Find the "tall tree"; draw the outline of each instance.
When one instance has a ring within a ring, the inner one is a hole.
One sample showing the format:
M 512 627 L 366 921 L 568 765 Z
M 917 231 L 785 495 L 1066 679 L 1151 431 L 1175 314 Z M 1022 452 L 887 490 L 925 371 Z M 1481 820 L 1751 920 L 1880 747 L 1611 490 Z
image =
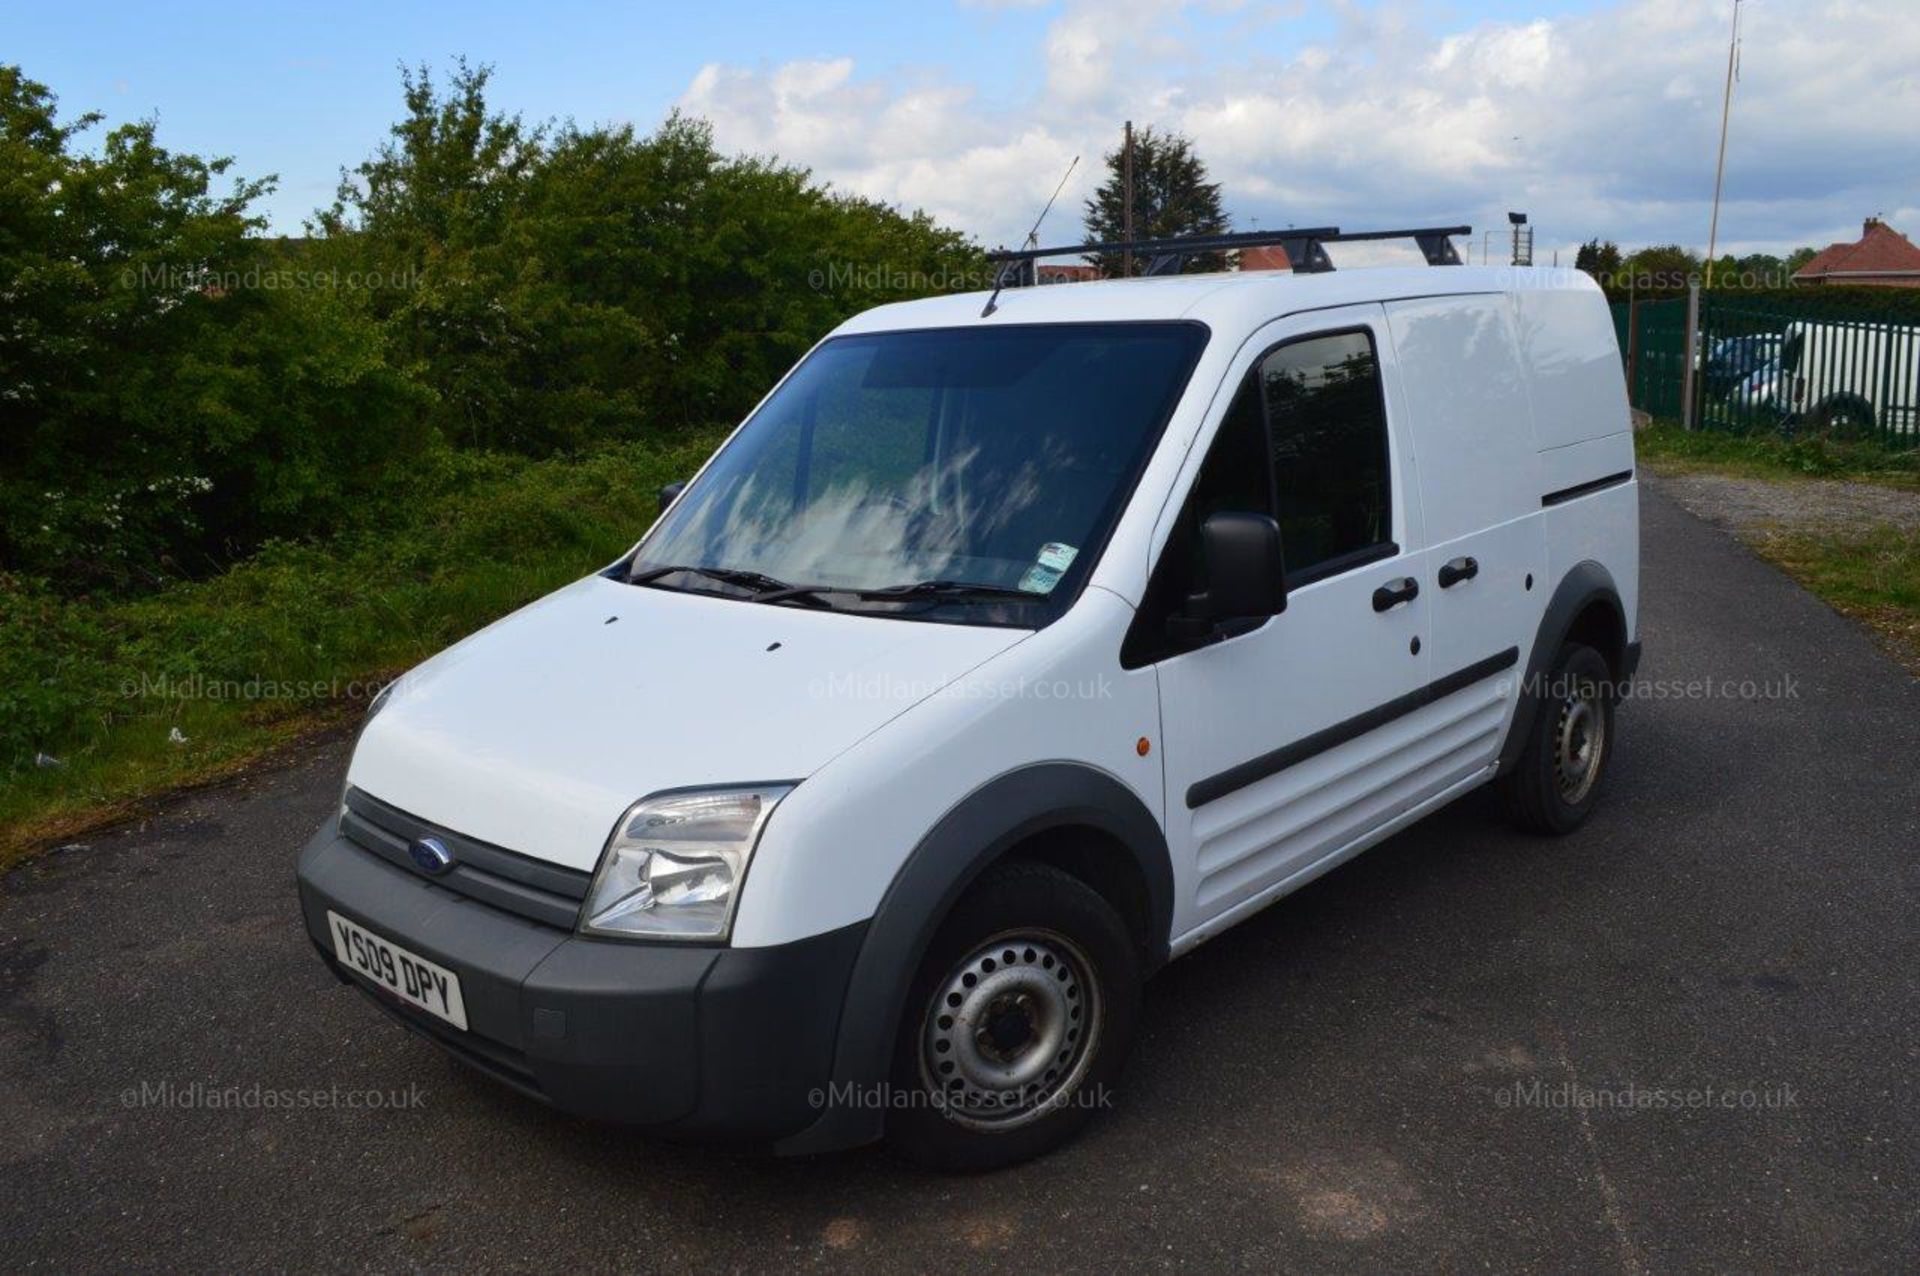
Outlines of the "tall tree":
M 250 208 L 273 180 L 227 180 L 230 164 L 161 147 L 153 121 L 121 125 L 89 147 L 82 138 L 101 118 L 89 112 L 62 123 L 54 95 L 15 66 L 0 65 L 0 361 L 0 571 L 19 570 L 74 590 L 153 581 L 220 560 L 268 535 L 304 535 L 353 503 L 355 485 L 373 460 L 406 455 L 409 389 L 384 365 L 379 332 L 353 299 L 274 260 L 254 234 L 264 223 Z
M 1619 273 L 1623 259 L 1619 247 L 1612 241 L 1602 241 L 1596 238 L 1585 243 L 1578 250 L 1574 267 L 1591 275 L 1604 284 L 1611 282 L 1611 278 Z
M 1179 134 L 1146 126 L 1135 131 L 1133 150 L 1133 231 L 1135 240 L 1227 233 L 1230 225 L 1222 209 L 1219 184 L 1208 181 L 1205 163 L 1196 155 L 1191 140 Z M 1125 145 L 1106 155 L 1107 178 L 1085 204 L 1085 225 L 1089 241 L 1121 240 L 1126 236 Z M 1212 252 L 1187 259 L 1184 269 L 1189 272 L 1225 269 L 1226 254 Z M 1111 278 L 1122 274 L 1121 254 L 1087 256 Z M 1144 273 L 1149 262 L 1136 253 L 1133 273 Z
M 1632 286 L 1641 291 L 1667 291 L 1687 288 L 1689 281 L 1701 278 L 1702 262 L 1698 254 L 1680 244 L 1650 246 L 1636 251 L 1623 264 L 1622 285 L 1630 278 Z
M 459 445 L 545 454 L 658 428 L 736 420 L 792 362 L 845 316 L 867 306 L 978 280 L 978 253 L 962 236 L 888 207 L 839 195 L 791 165 L 721 154 L 706 123 L 674 112 L 649 135 L 625 125 L 536 127 L 499 112 L 487 99 L 490 68 L 460 63 L 442 85 L 424 68 L 403 73 L 404 115 L 376 154 L 344 176 L 336 204 L 317 218 L 327 251 L 380 261 L 418 286 L 381 295 L 394 339 L 435 394 L 434 419 L 444 437 Z

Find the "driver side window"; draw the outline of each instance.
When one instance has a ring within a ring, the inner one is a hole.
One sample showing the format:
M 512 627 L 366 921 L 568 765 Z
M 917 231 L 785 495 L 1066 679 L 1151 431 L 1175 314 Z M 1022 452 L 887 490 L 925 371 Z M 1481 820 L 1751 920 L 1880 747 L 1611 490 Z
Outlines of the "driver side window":
M 1278 521 L 1289 589 L 1393 553 L 1387 427 L 1381 376 L 1371 333 L 1355 330 L 1296 338 L 1264 353 L 1242 380 L 1168 538 L 1122 650 L 1122 665 L 1132 669 L 1191 649 L 1195 643 L 1171 638 L 1167 624 L 1189 597 L 1208 587 L 1198 531 L 1209 514 L 1229 510 L 1270 515 Z
M 1168 538 L 1137 614 L 1122 647 L 1122 666 L 1132 669 L 1189 650 L 1193 644 L 1171 639 L 1166 622 L 1180 610 L 1188 596 L 1208 587 L 1200 543 L 1199 528 L 1209 515 L 1226 510 L 1275 515 L 1268 441 L 1259 386 L 1255 373 L 1251 371 L 1241 382 Z

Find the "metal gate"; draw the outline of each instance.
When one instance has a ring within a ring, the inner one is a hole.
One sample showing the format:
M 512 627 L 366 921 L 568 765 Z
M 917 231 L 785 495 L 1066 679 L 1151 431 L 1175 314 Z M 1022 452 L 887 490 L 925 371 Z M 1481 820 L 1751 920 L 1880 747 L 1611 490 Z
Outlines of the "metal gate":
M 1685 299 L 1615 303 L 1612 308 L 1623 357 L 1626 361 L 1630 404 L 1657 418 L 1678 420 L 1682 415 L 1686 365 L 1685 346 L 1687 303 Z

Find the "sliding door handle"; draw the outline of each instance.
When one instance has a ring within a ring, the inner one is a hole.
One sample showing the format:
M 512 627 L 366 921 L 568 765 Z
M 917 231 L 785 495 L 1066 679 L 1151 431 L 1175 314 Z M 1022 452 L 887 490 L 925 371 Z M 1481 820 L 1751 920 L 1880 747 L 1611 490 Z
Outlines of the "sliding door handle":
M 1437 573 L 1438 584 L 1443 589 L 1449 588 L 1458 583 L 1474 578 L 1479 573 L 1479 566 L 1475 558 L 1468 556 L 1454 559 L 1444 564 Z
M 1376 588 L 1372 596 L 1372 607 L 1377 612 L 1384 612 L 1400 604 L 1410 602 L 1418 596 L 1419 588 L 1417 581 L 1410 577 L 1403 577 Z

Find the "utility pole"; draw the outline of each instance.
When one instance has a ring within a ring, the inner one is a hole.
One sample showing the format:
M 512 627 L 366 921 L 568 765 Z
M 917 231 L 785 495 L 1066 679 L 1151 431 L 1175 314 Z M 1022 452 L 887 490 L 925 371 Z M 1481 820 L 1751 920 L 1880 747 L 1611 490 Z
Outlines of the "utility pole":
M 1732 24 L 1723 105 L 1723 117 L 1719 143 L 1708 250 L 1705 272 L 1705 288 L 1711 290 L 1717 243 L 1717 227 L 1722 191 L 1732 89 L 1734 84 L 1741 0 L 1734 0 Z
M 1131 246 L 1134 239 L 1134 156 L 1132 121 L 1128 119 L 1125 123 L 1123 172 L 1123 238 L 1127 245 L 1123 250 L 1123 277 L 1130 278 L 1133 274 L 1133 255 Z

